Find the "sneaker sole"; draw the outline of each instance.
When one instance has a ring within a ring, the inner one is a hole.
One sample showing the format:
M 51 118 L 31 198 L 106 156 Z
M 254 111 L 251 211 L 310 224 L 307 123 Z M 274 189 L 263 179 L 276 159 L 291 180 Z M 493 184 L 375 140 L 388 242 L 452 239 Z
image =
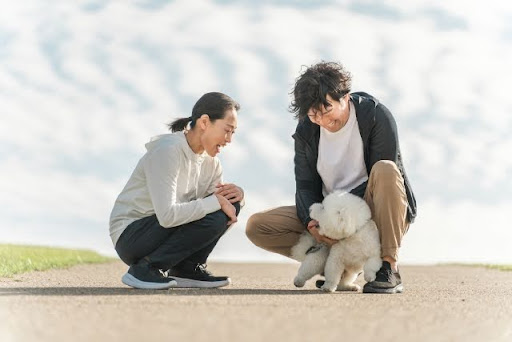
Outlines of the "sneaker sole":
M 165 283 L 144 282 L 136 278 L 132 275 L 128 273 L 126 273 L 122 278 L 122 282 L 126 285 L 134 288 L 143 289 L 167 289 L 172 287 L 176 287 L 177 283 L 175 280 Z
M 177 284 L 175 287 L 180 288 L 214 288 L 223 287 L 231 284 L 231 281 L 229 277 L 227 280 L 217 281 L 202 281 L 185 278 L 182 278 L 171 276 L 176 280 Z
M 364 287 L 363 289 L 363 293 L 374 293 L 391 294 L 402 293 L 404 289 L 402 284 L 400 284 L 393 288 L 382 288 L 368 287 Z

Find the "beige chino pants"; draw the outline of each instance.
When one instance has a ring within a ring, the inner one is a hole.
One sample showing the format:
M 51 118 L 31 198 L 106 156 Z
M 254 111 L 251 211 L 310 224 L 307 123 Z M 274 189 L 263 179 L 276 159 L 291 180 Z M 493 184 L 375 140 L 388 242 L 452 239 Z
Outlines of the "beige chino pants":
M 381 257 L 388 256 L 398 261 L 398 254 L 402 239 L 409 227 L 406 217 L 408 203 L 405 190 L 404 181 L 395 163 L 391 161 L 383 160 L 374 164 L 370 174 L 366 191 L 364 197 L 372 212 L 372 218 L 376 223 L 379 231 L 381 244 Z M 257 246 L 269 251 L 290 257 L 290 250 L 298 242 L 300 235 L 307 229 L 298 218 L 295 206 L 284 206 L 254 214 L 249 218 L 246 228 L 247 237 Z

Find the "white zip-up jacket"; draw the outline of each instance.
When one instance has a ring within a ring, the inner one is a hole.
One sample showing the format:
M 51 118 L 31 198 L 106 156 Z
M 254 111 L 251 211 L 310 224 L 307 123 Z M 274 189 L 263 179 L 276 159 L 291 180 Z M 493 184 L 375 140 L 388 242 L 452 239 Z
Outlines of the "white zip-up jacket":
M 214 193 L 216 185 L 222 182 L 222 168 L 218 158 L 209 156 L 206 152 L 195 154 L 188 144 L 184 132 L 171 133 L 153 137 L 146 145 L 147 152 L 140 160 L 114 205 L 110 218 L 110 234 L 114 247 L 123 232 L 129 224 L 139 219 L 155 214 L 161 226 L 171 228 L 200 219 L 207 215 L 222 208 L 216 196 L 208 196 Z

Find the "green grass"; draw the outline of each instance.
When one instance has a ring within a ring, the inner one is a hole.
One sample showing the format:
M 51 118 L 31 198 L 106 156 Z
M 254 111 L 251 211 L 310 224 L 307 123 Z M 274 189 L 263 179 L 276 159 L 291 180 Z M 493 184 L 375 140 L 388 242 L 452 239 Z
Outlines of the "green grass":
M 482 267 L 486 268 L 495 269 L 502 271 L 512 271 L 512 265 L 498 264 L 464 264 L 466 263 L 459 264 L 455 263 L 457 264 L 445 264 L 448 265 L 460 266 L 477 267 Z
M 503 271 L 512 271 L 512 265 L 493 264 L 492 264 L 478 264 L 474 266 L 479 266 L 493 269 L 497 269 Z
M 0 277 L 11 277 L 16 274 L 32 271 L 40 271 L 57 268 L 64 268 L 79 264 L 99 263 L 111 261 L 115 259 L 103 256 L 95 252 L 87 250 L 76 250 L 60 248 L 33 246 L 29 246 L 5 244 L 0 244 Z

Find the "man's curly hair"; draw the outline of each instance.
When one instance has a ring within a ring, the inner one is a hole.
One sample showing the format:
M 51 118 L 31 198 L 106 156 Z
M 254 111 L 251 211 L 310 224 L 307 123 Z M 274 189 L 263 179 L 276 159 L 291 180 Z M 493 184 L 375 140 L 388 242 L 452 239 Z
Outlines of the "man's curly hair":
M 328 106 L 329 104 L 325 98 L 328 93 L 334 100 L 340 100 L 346 94 L 350 92 L 351 88 L 351 75 L 340 63 L 332 62 L 321 62 L 309 67 L 297 78 L 292 93 L 294 98 L 289 107 L 289 111 L 295 114 L 295 118 L 300 121 L 304 120 L 307 116 L 308 111 L 312 108 L 318 110 L 323 106 Z

